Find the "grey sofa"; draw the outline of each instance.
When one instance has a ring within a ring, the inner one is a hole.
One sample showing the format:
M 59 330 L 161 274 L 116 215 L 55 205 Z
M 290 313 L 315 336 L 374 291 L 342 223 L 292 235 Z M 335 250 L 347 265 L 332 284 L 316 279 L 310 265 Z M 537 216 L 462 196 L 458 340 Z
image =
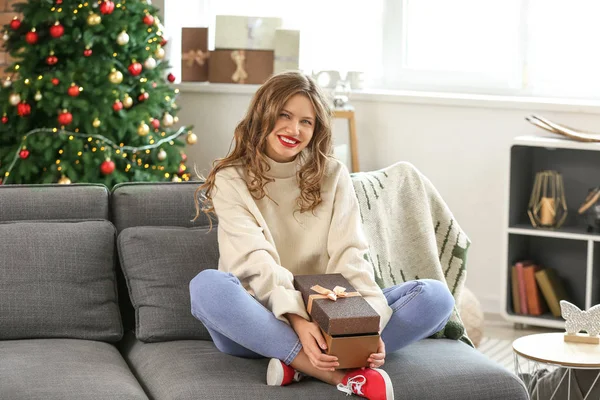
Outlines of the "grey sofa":
M 267 360 L 237 358 L 221 353 L 216 349 L 203 325 L 190 315 L 188 281 L 204 268 L 216 268 L 218 257 L 216 230 L 208 232 L 206 218 L 193 223 L 193 193 L 198 183 L 135 183 L 118 185 L 111 192 L 101 185 L 72 185 L 0 186 L 0 399 L 21 400 L 153 399 L 157 400 L 212 399 L 342 399 L 346 396 L 333 387 L 311 379 L 286 387 L 268 387 L 265 383 Z M 524 387 L 517 378 L 464 343 L 442 339 L 426 339 L 388 356 L 385 368 L 394 381 L 396 399 L 463 399 L 516 400 L 528 398 Z

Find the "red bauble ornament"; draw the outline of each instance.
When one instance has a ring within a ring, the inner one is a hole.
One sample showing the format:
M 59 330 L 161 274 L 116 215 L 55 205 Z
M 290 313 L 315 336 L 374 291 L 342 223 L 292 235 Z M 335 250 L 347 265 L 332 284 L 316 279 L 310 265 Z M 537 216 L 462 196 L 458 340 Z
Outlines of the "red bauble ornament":
M 8 119 L 9 120 L 7 116 L 6 115 L 1 118 L 1 122 L 4 124 L 8 123 Z
M 164 38 L 163 37 L 160 43 L 161 46 L 163 47 L 169 42 Z
M 117 100 L 113 103 L 113 109 L 116 113 L 117 112 L 123 109 L 123 103 L 121 101 Z
M 115 164 L 113 160 L 107 159 L 100 165 L 100 170 L 103 175 L 109 175 L 113 173 L 115 169 Z
M 92 51 L 93 50 L 89 49 L 86 48 L 83 53 L 85 57 L 88 57 L 92 55 Z
M 24 117 L 30 115 L 31 111 L 31 106 L 28 104 L 24 102 L 22 102 L 17 105 L 17 112 L 19 116 Z
M 142 93 L 138 96 L 138 100 L 141 102 L 142 102 L 148 99 L 149 97 L 149 93 L 145 92 L 143 93 Z
M 57 38 L 61 37 L 64 33 L 64 28 L 58 21 L 49 29 L 50 34 L 53 38 Z
M 101 5 L 100 6 L 100 12 L 105 15 L 111 14 L 114 11 L 115 5 L 112 1 L 108 0 L 107 1 L 103 1 Z
M 25 149 L 22 149 L 19 153 L 19 157 L 22 159 L 26 159 L 28 158 L 30 154 L 29 150 Z
M 160 121 L 157 119 L 152 119 L 151 124 L 154 129 L 159 129 L 160 125 Z
M 46 63 L 49 65 L 54 65 L 58 62 L 58 58 L 56 56 L 52 55 L 46 58 Z
M 167 77 L 167 80 L 172 83 L 173 82 L 175 81 L 176 77 L 171 73 L 169 73 Z
M 60 82 L 58 78 L 52 78 L 52 80 L 51 81 L 54 86 L 57 86 Z
M 28 44 L 33 45 L 37 43 L 38 39 L 38 34 L 34 31 L 32 30 L 26 34 L 25 38 Z
M 60 113 L 59 114 L 57 120 L 60 125 L 69 125 L 72 121 L 72 114 L 67 111 L 68 110 L 64 110 Z
M 187 159 L 187 155 L 185 153 L 181 153 L 182 162 L 185 162 Z
M 154 23 L 154 18 L 152 15 L 148 14 L 146 14 L 143 18 L 143 23 L 149 26 L 153 25 Z
M 68 88 L 67 92 L 69 96 L 73 97 L 77 97 L 79 94 L 80 93 L 79 88 L 77 85 L 73 84 Z
M 131 75 L 136 76 L 138 76 L 142 71 L 142 64 L 138 62 L 133 62 L 128 68 L 129 71 Z
M 21 25 L 21 21 L 15 17 L 10 23 L 10 25 L 11 29 L 15 30 L 15 31 L 19 29 Z
M 64 0 L 56 0 L 56 4 L 59 5 L 61 5 L 63 1 Z
M 156 82 L 152 82 L 152 87 L 155 88 L 157 87 L 157 83 Z

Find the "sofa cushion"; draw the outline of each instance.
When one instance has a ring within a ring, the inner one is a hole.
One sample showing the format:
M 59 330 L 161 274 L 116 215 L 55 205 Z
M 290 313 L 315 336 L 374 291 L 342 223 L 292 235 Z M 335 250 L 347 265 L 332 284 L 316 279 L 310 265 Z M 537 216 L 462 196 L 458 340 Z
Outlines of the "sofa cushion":
M 51 184 L 36 184 L 34 185 L 0 185 L 0 221 L 45 220 L 74 219 L 108 219 L 109 211 L 109 192 L 106 186 L 99 184 L 73 184 L 69 185 Z
M 189 289 L 189 282 L 201 271 L 208 268 L 217 268 L 218 262 L 217 230 L 213 229 L 209 232 L 207 228 L 150 227 L 125 228 L 119 235 L 118 242 L 121 267 L 125 276 L 131 300 L 135 310 L 135 331 L 138 339 L 149 342 L 183 339 L 211 339 L 203 324 L 192 316 Z
M 266 385 L 267 359 L 254 360 L 229 356 L 217 350 L 211 341 L 177 341 L 161 343 L 144 343 L 126 335 L 121 350 L 138 379 L 150 397 L 156 400 L 188 400 L 197 399 L 200 392 L 205 398 L 218 399 L 288 399 L 293 400 L 301 398 L 328 399 L 347 399 L 346 395 L 335 388 L 314 379 L 307 379 L 293 385 L 293 389 L 286 387 L 271 387 Z M 516 376 L 488 359 L 476 350 L 461 342 L 445 339 L 425 339 L 387 356 L 384 368 L 389 374 L 394 384 L 395 398 L 417 400 L 460 400 L 467 399 L 490 400 L 528 400 L 528 395 L 523 385 Z
M 0 224 L 0 313 L 0 339 L 45 338 L 71 338 L 110 341 L 119 341 L 122 336 L 122 326 L 117 301 L 115 277 L 115 228 L 109 221 L 83 221 L 79 222 L 17 222 Z
M 111 344 L 93 341 L 68 339 L 32 339 L 28 340 L 0 341 L 0 399 L 21 400 L 143 400 L 148 398 L 116 348 Z

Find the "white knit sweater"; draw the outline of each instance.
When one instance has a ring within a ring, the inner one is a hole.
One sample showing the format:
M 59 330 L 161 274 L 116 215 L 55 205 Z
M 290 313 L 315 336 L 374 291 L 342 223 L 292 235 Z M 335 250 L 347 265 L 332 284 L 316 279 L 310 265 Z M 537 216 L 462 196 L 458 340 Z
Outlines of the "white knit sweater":
M 301 295 L 293 286 L 293 275 L 333 273 L 341 273 L 381 316 L 381 330 L 385 327 L 392 313 L 381 290 L 375 281 L 373 267 L 365 257 L 368 247 L 361 223 L 359 207 L 348 170 L 341 162 L 329 159 L 321 191 L 322 202 L 313 212 L 298 212 L 297 200 L 300 193 L 296 173 L 300 166 L 300 156 L 294 161 L 281 164 L 269 159 L 270 171 L 266 174 L 276 180 L 264 186 L 268 196 L 256 201 L 247 189 L 244 170 L 240 167 L 229 167 L 217 173 L 213 195 L 213 202 L 218 219 L 218 238 L 220 254 L 219 270 L 229 272 L 238 277 L 246 289 L 252 294 L 280 320 L 288 322 L 284 315 L 292 312 L 309 320 Z

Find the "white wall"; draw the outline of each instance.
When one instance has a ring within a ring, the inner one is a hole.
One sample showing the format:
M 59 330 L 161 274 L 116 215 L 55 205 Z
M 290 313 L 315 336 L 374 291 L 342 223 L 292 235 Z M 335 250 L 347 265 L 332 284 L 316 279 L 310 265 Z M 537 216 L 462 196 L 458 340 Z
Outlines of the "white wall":
M 600 115 L 577 112 L 576 107 L 569 107 L 570 112 L 557 112 L 555 107 L 547 107 L 543 110 L 530 109 L 521 105 L 488 108 L 477 105 L 472 101 L 467 105 L 422 104 L 365 100 L 367 96 L 361 96 L 362 100 L 353 102 L 356 112 L 361 170 L 379 169 L 400 160 L 411 162 L 431 180 L 444 198 L 473 243 L 469 252 L 467 286 L 474 292 L 487 312 L 500 312 L 500 287 L 504 215 L 510 146 L 513 136 L 544 133 L 524 120 L 525 116 L 535 113 L 565 124 L 587 130 L 600 132 Z M 250 100 L 251 94 L 191 92 L 182 89 L 178 102 L 182 109 L 178 115 L 182 123 L 195 125 L 194 131 L 199 137 L 198 143 L 187 150 L 190 162 L 195 163 L 202 172 L 206 172 L 215 158 L 224 156 L 228 150 L 236 123 L 241 119 Z M 338 120 L 333 129 L 338 134 L 346 134 L 346 125 Z

